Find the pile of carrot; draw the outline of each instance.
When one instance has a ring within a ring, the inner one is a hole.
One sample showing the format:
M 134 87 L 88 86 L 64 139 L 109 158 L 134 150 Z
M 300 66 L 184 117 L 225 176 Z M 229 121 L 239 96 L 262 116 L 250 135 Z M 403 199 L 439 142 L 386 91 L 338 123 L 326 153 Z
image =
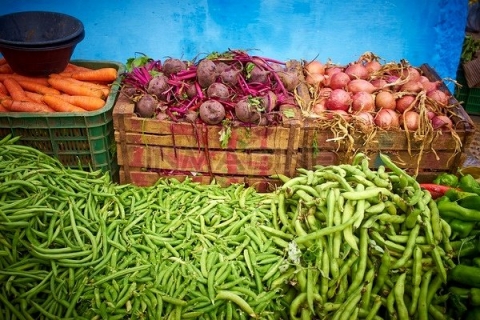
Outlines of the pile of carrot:
M 94 111 L 102 108 L 105 104 L 110 91 L 110 86 L 117 77 L 117 71 L 115 68 L 107 67 L 96 69 L 79 66 L 69 63 L 63 72 L 51 74 L 46 77 L 31 77 L 14 73 L 8 63 L 4 58 L 0 58 L 0 112 L 83 112 Z

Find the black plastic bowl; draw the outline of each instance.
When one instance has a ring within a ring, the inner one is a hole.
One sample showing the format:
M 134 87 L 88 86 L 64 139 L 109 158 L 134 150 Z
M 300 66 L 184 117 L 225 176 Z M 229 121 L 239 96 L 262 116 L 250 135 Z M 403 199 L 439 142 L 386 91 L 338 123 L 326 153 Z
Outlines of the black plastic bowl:
M 75 38 L 84 33 L 84 27 L 82 22 L 76 18 L 62 13 L 43 11 L 23 11 L 0 16 L 0 45 L 5 45 L 19 47 L 35 47 L 52 46 L 67 42 Z
M 24 11 L 0 16 L 0 51 L 14 72 L 25 75 L 34 76 L 43 76 L 63 71 L 68 64 L 75 48 L 78 43 L 84 39 L 85 33 L 83 24 L 80 20 L 65 14 L 52 12 L 36 11 Z

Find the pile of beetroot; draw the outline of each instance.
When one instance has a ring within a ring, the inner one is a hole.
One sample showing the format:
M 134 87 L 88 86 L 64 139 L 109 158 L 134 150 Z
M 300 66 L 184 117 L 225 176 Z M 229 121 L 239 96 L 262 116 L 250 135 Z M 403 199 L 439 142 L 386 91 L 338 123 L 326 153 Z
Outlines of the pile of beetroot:
M 319 121 L 344 120 L 350 123 L 361 123 L 363 128 L 415 131 L 449 130 L 453 128 L 451 97 L 448 91 L 441 90 L 439 80 L 430 80 L 416 67 L 403 60 L 397 63 L 381 63 L 377 56 L 369 52 L 360 56 L 358 60 L 342 66 L 328 62 L 292 60 L 285 62 L 258 56 L 253 56 L 242 50 L 229 50 L 223 53 L 213 53 L 198 61 L 188 61 L 172 58 L 162 61 L 149 58 L 145 56 L 129 60 L 123 79 L 122 92 L 135 102 L 135 112 L 141 117 L 175 121 L 188 121 L 194 123 L 219 124 L 226 120 L 239 125 L 276 125 L 282 121 L 280 106 L 289 105 L 301 108 L 303 117 Z
M 299 62 L 283 62 L 257 56 L 252 56 L 242 50 L 230 50 L 222 54 L 214 53 L 198 61 L 185 61 L 173 58 L 169 58 L 163 61 L 142 57 L 128 60 L 127 71 L 124 75 L 122 92 L 135 102 L 135 112 L 141 117 L 175 121 L 201 122 L 213 125 L 218 124 L 227 119 L 244 125 L 275 125 L 281 121 L 279 105 L 295 105 L 294 90 L 300 81 Z

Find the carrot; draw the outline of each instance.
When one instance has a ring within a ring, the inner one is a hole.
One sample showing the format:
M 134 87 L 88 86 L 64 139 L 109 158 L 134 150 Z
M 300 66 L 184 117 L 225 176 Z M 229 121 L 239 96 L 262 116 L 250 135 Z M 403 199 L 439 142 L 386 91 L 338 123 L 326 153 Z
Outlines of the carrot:
M 9 112 L 9 110 L 2 106 L 4 105 L 0 104 L 0 113 L 5 112 Z
M 23 101 L 30 101 L 26 95 L 24 90 L 20 85 L 17 80 L 16 80 L 12 78 L 8 78 L 3 81 L 3 83 L 12 99 L 14 100 Z
M 54 110 L 48 106 L 36 102 L 28 101 L 21 101 L 9 99 L 2 99 L 1 101 L 1 105 L 8 110 L 14 112 L 54 112 Z
M 0 73 L 5 74 L 12 74 L 13 72 L 13 71 L 9 64 L 1 64 L 0 67 Z
M 52 76 L 48 79 L 48 83 L 54 88 L 64 93 L 72 95 L 89 96 L 93 97 L 104 98 L 104 92 L 101 90 L 86 86 L 80 83 L 72 82 L 69 78 L 65 78 L 60 76 Z
M 39 83 L 47 86 L 49 85 L 46 77 L 31 77 L 25 76 L 18 74 L 15 73 L 11 74 L 1 74 L 0 72 L 0 81 L 4 82 L 3 81 L 8 78 L 12 78 L 18 81 L 19 80 L 24 80 Z
M 100 109 L 105 105 L 105 101 L 103 99 L 95 97 L 83 96 L 73 95 L 64 94 L 57 96 L 61 99 L 65 101 L 78 107 L 80 107 L 88 111 L 94 111 Z
M 41 84 L 25 80 L 19 80 L 17 81 L 24 90 L 26 90 L 37 93 L 42 94 L 55 94 L 59 95 L 61 92 L 58 90 L 49 86 L 45 86 Z
M 76 106 L 63 100 L 57 95 L 50 95 L 46 94 L 48 95 L 44 95 L 44 101 L 47 105 L 53 109 L 58 112 L 86 112 L 86 110 L 82 108 Z
M 69 82 L 75 85 L 87 87 L 92 89 L 96 91 L 99 90 L 104 94 L 101 98 L 105 99 L 109 95 L 110 91 L 110 90 L 109 86 L 102 84 L 98 84 L 86 81 L 83 81 L 77 80 L 73 78 L 68 77 L 64 77 L 58 74 L 53 74 L 49 76 L 52 78 L 59 78 Z
M 72 78 L 83 81 L 88 81 L 109 82 L 113 82 L 117 77 L 117 70 L 114 68 L 106 67 L 104 68 L 96 69 L 96 70 L 76 72 L 72 73 Z
M 68 63 L 67 66 L 62 73 L 69 73 L 70 75 L 75 72 L 91 71 L 95 69 L 93 69 L 81 66 L 76 65 L 71 63 Z
M 45 104 L 43 99 L 44 95 L 42 94 L 37 93 L 28 91 L 25 91 L 26 96 L 32 101 L 39 103 Z
M 8 91 L 5 86 L 1 81 L 0 84 L 0 93 L 4 94 L 8 94 Z

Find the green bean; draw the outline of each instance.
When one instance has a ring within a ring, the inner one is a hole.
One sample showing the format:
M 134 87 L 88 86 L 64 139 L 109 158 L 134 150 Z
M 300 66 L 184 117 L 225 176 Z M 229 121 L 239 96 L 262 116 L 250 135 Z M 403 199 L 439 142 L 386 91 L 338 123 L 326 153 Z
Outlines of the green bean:
M 417 314 L 419 319 L 422 320 L 426 320 L 429 318 L 428 315 L 428 309 L 429 307 L 427 301 L 428 290 L 433 271 L 431 269 L 429 270 L 423 274 L 422 279 L 419 296 L 418 303 Z

